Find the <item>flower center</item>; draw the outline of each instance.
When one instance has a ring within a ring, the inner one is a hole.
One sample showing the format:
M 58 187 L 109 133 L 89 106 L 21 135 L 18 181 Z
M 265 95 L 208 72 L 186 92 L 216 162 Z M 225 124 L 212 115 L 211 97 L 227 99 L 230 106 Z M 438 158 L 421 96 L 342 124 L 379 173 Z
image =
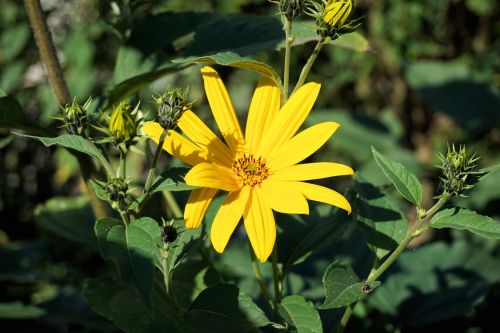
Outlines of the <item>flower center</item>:
M 269 171 L 261 157 L 257 159 L 251 155 L 246 155 L 246 154 L 234 161 L 232 165 L 232 171 L 242 180 L 243 184 L 252 187 L 256 185 L 261 183 L 269 175 Z

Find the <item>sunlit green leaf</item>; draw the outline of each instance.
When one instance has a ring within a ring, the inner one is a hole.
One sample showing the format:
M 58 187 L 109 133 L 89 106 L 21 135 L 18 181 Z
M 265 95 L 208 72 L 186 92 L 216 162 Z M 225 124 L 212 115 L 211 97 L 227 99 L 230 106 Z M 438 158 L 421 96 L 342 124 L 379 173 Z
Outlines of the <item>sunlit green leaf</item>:
M 399 163 L 391 160 L 379 153 L 376 149 L 372 147 L 372 151 L 375 161 L 386 176 L 393 184 L 400 194 L 407 200 L 420 207 L 422 199 L 422 187 L 416 176 Z
M 20 136 L 38 140 L 48 147 L 53 145 L 57 145 L 61 146 L 81 152 L 90 156 L 98 160 L 105 168 L 110 175 L 113 172 L 109 163 L 102 153 L 91 141 L 87 140 L 80 136 L 71 134 L 64 134 L 57 137 L 44 137 L 27 135 L 19 133 L 14 133 Z
M 151 194 L 152 193 L 164 191 L 185 191 L 192 190 L 195 188 L 184 183 L 184 176 L 189 170 L 188 168 L 178 167 L 176 168 L 170 168 L 164 171 L 154 180 L 153 184 L 150 189 Z
M 467 230 L 476 234 L 487 238 L 500 239 L 500 222 L 496 221 L 489 217 L 481 215 L 473 211 L 461 208 L 448 208 L 450 209 L 445 209 L 435 214 L 432 218 L 429 224 L 431 227 L 440 229 L 443 228 L 452 228 L 462 230 Z

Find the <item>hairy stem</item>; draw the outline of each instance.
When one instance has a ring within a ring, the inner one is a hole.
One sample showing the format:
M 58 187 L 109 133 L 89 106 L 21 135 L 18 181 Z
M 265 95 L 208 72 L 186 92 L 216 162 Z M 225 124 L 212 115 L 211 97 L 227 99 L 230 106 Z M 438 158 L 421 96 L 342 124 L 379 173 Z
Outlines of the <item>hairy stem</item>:
M 311 69 L 313 64 L 322 48 L 322 47 L 325 43 L 326 38 L 325 37 L 321 37 L 318 41 L 313 51 L 307 61 L 302 70 L 298 81 L 292 93 L 292 94 L 298 90 L 304 83 Z
M 55 47 L 42 10 L 41 5 L 39 0 L 24 0 L 25 9 L 32 27 L 35 39 L 40 53 L 40 57 L 46 68 L 50 84 L 53 89 L 60 106 L 70 102 L 70 94 L 57 56 Z M 80 153 L 74 153 L 78 160 L 82 174 L 90 200 L 91 205 L 95 218 L 101 218 L 108 215 L 108 210 L 103 201 L 98 198 L 93 191 L 89 180 L 95 171 L 94 165 L 89 157 Z
M 163 131 L 163 133 L 161 134 L 157 148 L 147 177 L 143 192 L 144 193 L 148 192 L 152 185 L 152 183 L 155 173 L 157 163 L 159 159 L 160 154 L 163 148 L 163 145 L 167 135 L 167 131 Z
M 285 15 L 285 24 L 284 26 L 286 42 L 285 47 L 284 71 L 284 81 L 283 83 L 284 95 L 283 104 L 288 98 L 289 83 L 290 61 L 290 53 L 291 45 L 293 41 L 293 39 L 291 36 L 291 20 L 289 20 Z
M 282 274 L 278 266 L 277 249 L 277 247 L 275 243 L 273 251 L 271 255 L 272 263 L 273 276 L 274 284 L 275 300 L 277 304 L 281 301 L 282 287 Z
M 267 305 L 269 306 L 270 310 L 273 310 L 274 308 L 273 302 L 269 292 L 264 282 L 263 277 L 254 253 L 250 243 L 249 244 L 249 252 L 252 264 L 252 268 L 254 272 L 255 276 Z
M 371 271 L 366 281 L 367 284 L 375 281 L 379 277 L 388 269 L 406 248 L 412 239 L 416 237 L 420 234 L 421 229 L 437 211 L 445 204 L 449 197 L 444 197 L 439 199 L 435 205 L 426 212 L 425 217 L 417 219 L 413 226 L 408 230 L 405 237 L 398 246 L 384 262 L 376 269 Z M 347 307 L 337 329 L 337 333 L 342 333 L 347 325 L 353 310 L 357 302 Z

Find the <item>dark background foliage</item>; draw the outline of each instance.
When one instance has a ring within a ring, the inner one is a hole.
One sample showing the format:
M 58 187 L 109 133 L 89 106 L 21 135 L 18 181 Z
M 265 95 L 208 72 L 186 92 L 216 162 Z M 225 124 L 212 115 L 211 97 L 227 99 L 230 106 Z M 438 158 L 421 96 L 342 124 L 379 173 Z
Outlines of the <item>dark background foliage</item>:
M 500 25 L 499 4 L 493 0 L 358 0 L 357 14 L 366 16 L 360 31 L 367 39 L 371 49 L 366 53 L 338 47 L 325 47 L 314 66 L 309 80 L 322 82 L 322 91 L 309 120 L 313 123 L 328 120 L 337 121 L 343 126 L 321 153 L 321 158 L 351 165 L 369 181 L 377 185 L 387 184 L 372 161 L 370 145 L 399 161 L 420 176 L 424 187 L 427 208 L 437 190 L 436 152 L 445 152 L 448 142 L 465 143 L 470 150 L 479 152 L 482 167 L 499 163 L 500 130 Z M 151 95 L 162 92 L 166 84 L 183 88 L 189 84 L 195 111 L 207 120 L 208 110 L 197 65 L 181 70 L 169 60 L 232 50 L 270 64 L 281 71 L 282 54 L 274 50 L 283 38 L 275 6 L 263 0 L 213 1 L 176 0 L 168 1 L 47 1 L 42 2 L 64 68 L 70 90 L 82 103 L 90 95 L 94 97 L 94 111 L 108 103 L 122 98 L 124 89 L 133 89 L 135 98 L 140 98 L 144 109 L 154 112 Z M 14 137 L 8 129 L 0 129 L 0 325 L 8 332 L 115 332 L 117 327 L 94 313 L 83 298 L 82 287 L 87 278 L 108 273 L 107 267 L 97 254 L 92 229 L 93 219 L 86 200 L 78 195 L 82 188 L 76 160 L 62 148 L 48 148 L 24 138 Z M 419 250 L 403 255 L 378 290 L 356 309 L 352 323 L 354 331 L 387 332 L 415 332 L 425 330 L 452 330 L 456 332 L 487 332 L 496 330 L 495 316 L 500 304 L 500 248 L 497 242 L 483 240 L 462 232 L 439 231 L 425 234 L 414 244 Z M 0 94 L 16 96 L 29 120 L 50 131 L 58 132 L 58 107 L 41 63 L 24 9 L 19 1 L 3 0 L 0 12 Z M 350 226 L 343 239 L 291 273 L 286 287 L 321 305 L 323 299 L 320 275 L 334 258 L 343 258 L 352 262 L 361 277 L 371 261 L 362 235 L 356 227 Z M 500 172 L 492 175 L 457 203 L 493 217 L 500 215 Z M 238 113 L 244 114 L 258 77 L 253 73 L 220 67 Z M 299 70 L 313 48 L 313 42 L 292 49 L 292 82 L 298 78 Z M 256 296 L 245 267 L 233 267 L 233 276 L 251 296 Z M 240 253 L 234 245 L 220 259 L 222 265 L 232 266 Z M 329 327 L 337 316 L 323 311 L 324 327 Z M 163 207 L 151 204 L 148 212 L 154 216 L 162 216 Z M 335 183 L 339 189 L 352 189 L 351 181 Z M 144 168 L 135 167 L 135 178 L 144 177 Z M 140 165 L 142 156 L 135 156 L 131 164 Z M 414 213 L 407 209 L 406 213 L 411 223 Z M 239 14 L 262 16 L 241 18 Z

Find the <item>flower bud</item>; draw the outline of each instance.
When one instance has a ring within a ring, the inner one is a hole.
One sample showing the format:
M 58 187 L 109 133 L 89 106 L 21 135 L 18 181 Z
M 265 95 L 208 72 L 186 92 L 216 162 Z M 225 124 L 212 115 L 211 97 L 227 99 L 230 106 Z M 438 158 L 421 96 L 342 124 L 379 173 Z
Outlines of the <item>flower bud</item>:
M 108 180 L 105 186 L 106 193 L 109 201 L 113 207 L 113 208 L 118 209 L 122 209 L 126 206 L 125 201 L 127 194 L 128 189 L 128 185 L 125 179 L 119 178 L 113 178 Z
M 62 115 L 62 119 L 64 122 L 64 126 L 69 133 L 78 135 L 82 135 L 84 131 L 90 124 L 89 119 L 87 113 L 87 109 L 91 101 L 91 97 L 86 101 L 83 106 L 79 105 L 75 98 L 71 104 L 67 104 L 61 109 Z
M 154 99 L 158 106 L 158 123 L 166 130 L 172 130 L 177 127 L 177 123 L 183 113 L 191 107 L 191 103 L 186 103 L 187 96 L 188 90 L 186 89 L 183 93 L 179 89 L 173 90 L 167 88 L 166 92 L 162 95 Z
M 468 157 L 465 146 L 460 146 L 459 150 L 457 151 L 454 145 L 452 147 L 448 147 L 448 151 L 445 157 L 441 154 L 438 156 L 442 163 L 440 167 L 442 170 L 441 184 L 443 195 L 464 196 L 463 193 L 474 186 L 480 173 L 477 169 L 477 165 L 476 162 L 480 159 L 474 155 Z
M 137 110 L 131 111 L 131 106 L 129 102 L 123 101 L 115 109 L 111 116 L 108 127 L 111 134 L 114 138 L 117 144 L 121 143 L 125 143 L 126 147 L 130 145 L 137 134 L 137 130 L 138 124 L 133 113 L 133 112 Z
M 341 28 L 346 22 L 351 13 L 353 6 L 353 0 L 329 0 L 325 5 L 322 15 L 322 21 L 330 27 L 333 28 Z
M 305 7 L 305 0 L 280 0 L 279 4 L 281 13 L 286 16 L 289 21 L 293 20 L 296 17 L 300 15 L 303 11 Z
M 328 37 L 333 40 L 339 37 L 343 34 L 349 33 L 354 31 L 361 25 L 362 17 L 352 20 L 349 19 L 353 11 L 354 4 L 354 0 L 324 0 L 319 4 L 313 2 L 309 9 L 308 14 L 312 16 L 316 19 L 317 29 L 318 34 L 324 38 Z

